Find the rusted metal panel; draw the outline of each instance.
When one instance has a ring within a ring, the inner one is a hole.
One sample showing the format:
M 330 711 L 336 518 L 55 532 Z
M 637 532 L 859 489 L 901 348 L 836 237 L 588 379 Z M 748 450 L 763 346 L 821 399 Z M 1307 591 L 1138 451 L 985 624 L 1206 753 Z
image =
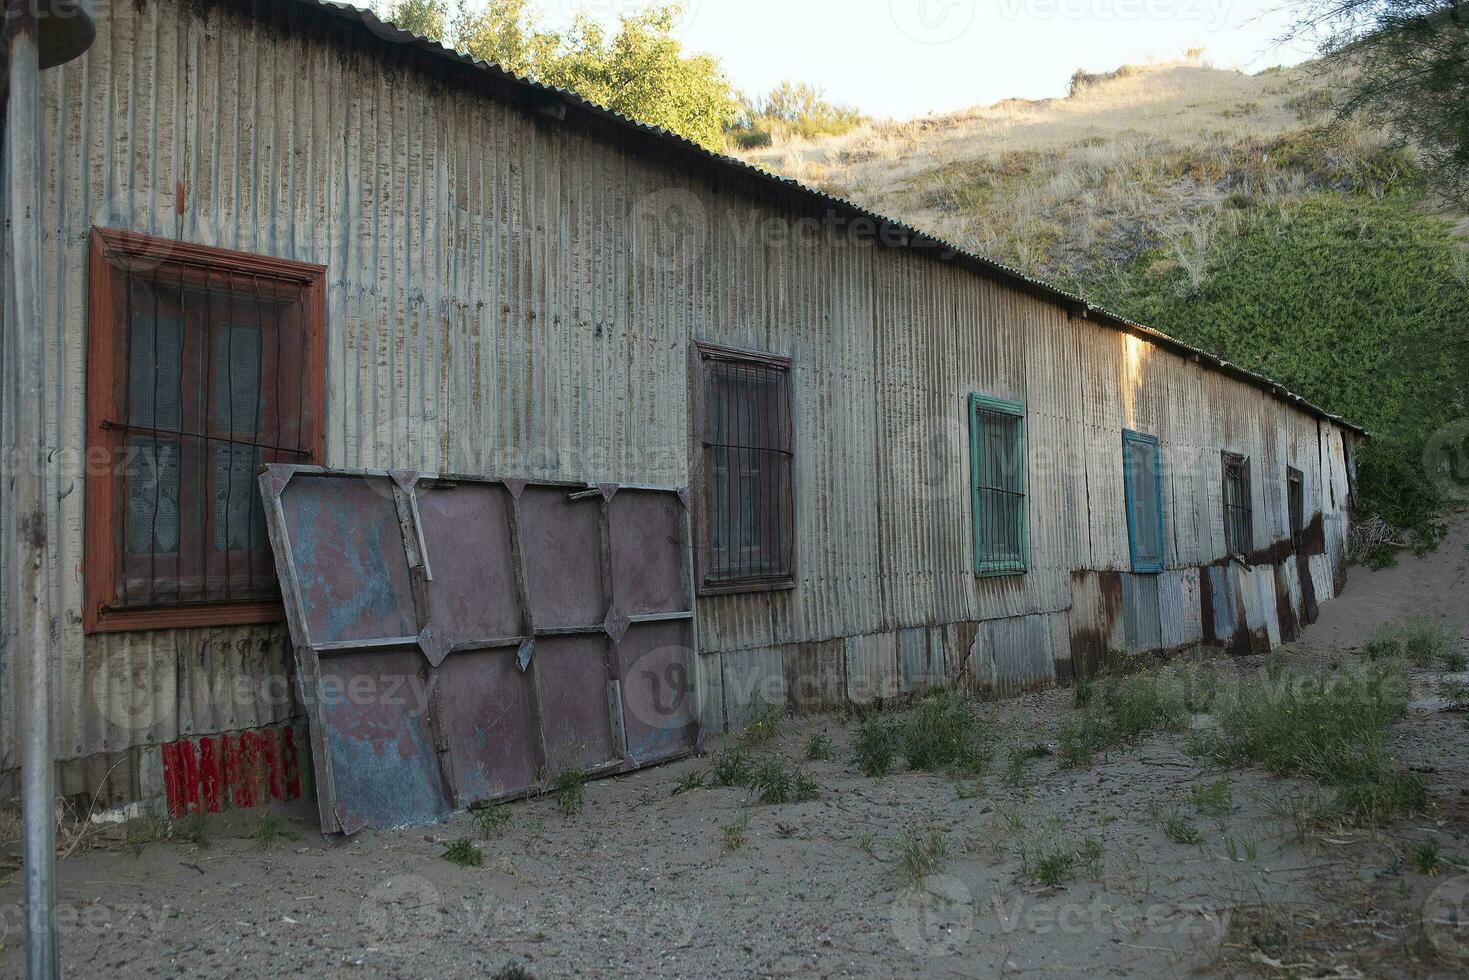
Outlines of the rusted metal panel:
M 946 681 L 941 650 L 935 652 L 930 645 L 930 631 L 920 628 L 898 631 L 898 651 L 902 688 L 905 693 L 922 693 L 944 685 Z
M 842 639 L 814 643 L 796 644 L 784 648 L 786 688 L 789 704 L 798 711 L 817 711 L 838 708 L 845 704 L 846 696 L 845 658 Z
M 259 477 L 310 720 L 323 828 L 329 831 L 413 825 L 437 820 L 459 808 L 530 792 L 548 774 L 574 769 L 592 774 L 621 771 L 688 752 L 697 742 L 698 667 L 688 513 L 681 493 L 647 486 L 583 485 L 272 465 Z M 329 605 L 332 601 L 361 610 L 355 619 Z
M 1159 650 L 1163 647 L 1159 606 L 1159 580 L 1157 575 L 1137 574 L 1123 574 L 1122 579 L 1124 642 L 1129 653 L 1142 653 Z
M 900 677 L 897 659 L 897 638 L 895 632 L 846 638 L 844 646 L 845 671 L 848 701 L 860 705 L 897 697 L 901 691 Z
M 979 624 L 965 673 L 971 684 L 980 690 L 1003 695 L 1054 683 L 1057 654 L 1053 644 L 1052 619 L 1065 619 L 1057 613 L 986 621 Z
M 778 648 L 763 648 L 754 650 L 728 652 L 722 655 L 723 667 L 723 688 L 726 722 L 730 731 L 737 731 L 745 727 L 762 705 L 784 705 L 789 701 L 784 659 Z
M 1203 639 L 1201 619 L 1200 580 L 1202 570 L 1198 568 L 1185 568 L 1164 572 L 1159 578 L 1159 601 L 1161 642 L 1164 649 L 1175 649 L 1200 643 Z

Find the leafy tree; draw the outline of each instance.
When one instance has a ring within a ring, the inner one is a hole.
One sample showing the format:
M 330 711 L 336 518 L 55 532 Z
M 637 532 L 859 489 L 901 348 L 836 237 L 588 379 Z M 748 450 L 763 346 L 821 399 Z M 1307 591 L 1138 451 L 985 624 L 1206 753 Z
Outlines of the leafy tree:
M 741 96 L 739 114 L 729 129 L 729 136 L 736 143 L 746 148 L 771 144 L 776 133 L 800 135 L 809 138 L 821 135 L 840 135 L 866 122 L 868 118 L 854 108 L 833 103 L 827 99 L 823 90 L 809 84 L 783 81 L 766 95 L 754 98 Z
M 398 0 L 386 16 L 396 24 L 442 41 L 461 51 L 547 84 L 571 90 L 587 99 L 635 119 L 670 130 L 710 149 L 722 146 L 724 129 L 735 117 L 737 108 L 732 89 L 716 58 L 686 53 L 672 31 L 682 10 L 678 4 L 656 5 L 622 17 L 617 30 L 609 31 L 587 15 L 579 15 L 564 34 L 541 29 L 528 0 L 489 0 L 473 11 L 462 0 L 452 21 L 446 17 L 445 0 Z
M 1286 37 L 1316 42 L 1324 56 L 1324 66 L 1338 70 L 1333 102 L 1339 114 L 1362 114 L 1387 124 L 1404 141 L 1422 153 L 1426 171 L 1440 193 L 1461 200 L 1469 199 L 1469 0 L 1296 0 L 1300 14 Z
M 437 40 L 444 38 L 448 19 L 448 7 L 447 0 L 399 0 L 386 12 L 386 18 L 399 28 L 421 36 Z

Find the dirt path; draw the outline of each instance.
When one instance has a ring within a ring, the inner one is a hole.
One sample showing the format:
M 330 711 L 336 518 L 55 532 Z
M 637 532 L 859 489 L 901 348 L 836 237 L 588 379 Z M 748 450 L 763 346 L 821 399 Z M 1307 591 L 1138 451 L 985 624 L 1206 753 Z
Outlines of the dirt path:
M 1429 840 L 1452 862 L 1469 862 L 1469 735 L 1461 715 L 1419 709 L 1394 732 L 1394 751 L 1430 778 L 1432 809 L 1378 831 L 1293 831 L 1290 800 L 1308 787 L 1251 770 L 1227 773 L 1231 806 L 1213 816 L 1198 809 L 1192 794 L 1227 776 L 1187 751 L 1187 735 L 1156 735 L 1081 770 L 1060 768 L 1050 752 L 1061 720 L 1072 711 L 1070 691 L 1053 691 L 988 706 L 1002 745 L 993 771 L 977 784 L 910 772 L 869 779 L 852 767 L 849 725 L 836 717 L 794 721 L 765 751 L 800 761 L 821 788 L 817 800 L 759 806 L 743 788 L 675 790 L 682 778 L 713 760 L 693 760 L 587 786 L 584 812 L 567 817 L 549 797 L 518 803 L 486 840 L 469 814 L 442 826 L 326 842 L 316 832 L 309 807 L 291 811 L 291 835 L 267 847 L 257 839 L 258 811 L 211 819 L 200 842 L 170 840 L 76 854 L 59 865 L 63 961 L 73 976 L 490 976 L 515 963 L 532 976 L 1169 976 L 1205 971 L 1283 976 L 1465 975 L 1469 951 L 1441 921 L 1446 898 L 1469 894 L 1469 879 L 1418 874 L 1408 856 Z M 0 886 L 1 974 L 15 976 L 22 967 L 18 882 Z M 938 837 L 947 851 L 919 889 L 904 881 L 902 848 Z M 1366 615 L 1333 610 L 1307 640 L 1321 648 L 1363 631 Z M 1413 592 L 1415 569 L 1354 575 L 1352 592 Z M 482 867 L 458 867 L 439 856 L 459 837 L 473 838 L 483 850 Z M 1035 884 L 1037 862 L 1069 853 L 1073 860 L 1054 886 Z M 833 739 L 833 761 L 804 762 L 807 739 L 823 730 Z M 1179 843 L 1167 824 L 1173 814 L 1199 831 L 1197 842 Z M 1414 676 L 1424 694 L 1437 691 L 1441 676 L 1427 670 Z M 1296 657 L 1329 663 L 1335 654 L 1298 650 Z M 1033 759 L 1012 765 L 1006 760 L 1034 745 Z M 1462 526 L 1449 546 L 1466 546 Z

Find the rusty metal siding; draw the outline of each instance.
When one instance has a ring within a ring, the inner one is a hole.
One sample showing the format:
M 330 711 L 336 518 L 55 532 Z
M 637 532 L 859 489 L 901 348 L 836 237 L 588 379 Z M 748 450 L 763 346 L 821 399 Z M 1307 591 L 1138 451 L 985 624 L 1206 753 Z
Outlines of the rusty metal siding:
M 284 32 L 223 8 L 164 2 L 100 10 L 98 42 L 83 59 L 47 74 L 44 212 L 48 359 L 46 437 L 67 460 L 50 490 L 49 564 L 60 617 L 58 743 L 68 759 L 289 721 L 300 711 L 280 686 L 288 657 L 281 628 L 247 628 L 85 636 L 81 628 L 86 240 L 92 226 L 110 226 L 328 266 L 327 464 L 679 485 L 689 480 L 689 340 L 699 338 L 791 356 L 794 394 L 797 587 L 787 592 L 701 599 L 701 683 L 708 728 L 722 730 L 730 697 L 725 663 L 758 665 L 762 678 L 817 656 L 831 671 L 821 682 L 887 697 L 916 682 L 916 630 L 929 630 L 928 663 L 952 679 L 977 656 L 987 682 L 1005 688 L 1051 682 L 1084 630 L 1113 651 L 1127 642 L 1098 574 L 1129 572 L 1120 442 L 1124 426 L 1159 434 L 1165 455 L 1166 568 L 1180 572 L 1224 558 L 1217 465 L 1221 448 L 1252 455 L 1259 538 L 1284 525 L 1276 476 L 1293 457 L 1320 502 L 1328 552 L 1308 563 L 1319 599 L 1331 597 L 1344 552 L 1346 485 L 1341 428 L 1187 357 L 969 271 L 909 251 L 766 236 L 761 223 L 791 214 L 713 178 L 444 84 L 341 35 Z M 965 398 L 976 392 L 1026 404 L 1031 568 L 1024 577 L 977 580 L 972 573 Z M 647 212 L 685 205 L 702 217 L 689 262 L 669 262 L 644 224 Z M 1186 582 L 1158 584 L 1158 628 L 1166 639 L 1194 636 Z M 14 765 L 13 711 L 0 711 L 0 771 Z M 141 714 L 103 708 L 133 698 Z M 1236 609 L 1233 585 L 1212 600 Z M 7 385 L 3 417 L 18 411 Z M 218 693 L 225 678 L 245 693 Z

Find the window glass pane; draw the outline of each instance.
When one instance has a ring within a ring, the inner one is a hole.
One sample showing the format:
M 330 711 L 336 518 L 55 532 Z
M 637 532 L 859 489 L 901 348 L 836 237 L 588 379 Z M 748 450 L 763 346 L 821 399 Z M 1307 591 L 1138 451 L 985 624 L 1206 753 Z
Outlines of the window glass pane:
M 231 323 L 223 326 L 215 333 L 213 362 L 211 369 L 213 379 L 212 390 L 214 426 L 218 432 L 258 435 L 263 408 L 260 387 L 261 363 L 261 329 L 257 326 Z
M 259 451 L 255 447 L 226 443 L 211 447 L 211 484 L 213 495 L 213 548 L 222 551 L 254 550 L 265 547 L 263 510 L 255 484 L 254 475 L 260 463 Z
M 156 318 L 149 314 L 138 312 L 132 316 L 129 339 L 128 408 L 130 424 L 138 427 L 176 431 L 181 428 L 181 397 L 180 387 L 183 326 L 179 319 Z
M 1160 502 L 1158 498 L 1159 449 L 1157 445 L 1137 439 L 1124 439 L 1125 464 L 1128 468 L 1130 520 L 1134 563 L 1138 565 L 1157 567 L 1163 559 L 1159 524 Z
M 180 527 L 179 491 L 180 449 L 177 441 L 135 435 L 127 439 L 125 469 L 125 548 L 131 554 L 172 554 L 178 550 Z

